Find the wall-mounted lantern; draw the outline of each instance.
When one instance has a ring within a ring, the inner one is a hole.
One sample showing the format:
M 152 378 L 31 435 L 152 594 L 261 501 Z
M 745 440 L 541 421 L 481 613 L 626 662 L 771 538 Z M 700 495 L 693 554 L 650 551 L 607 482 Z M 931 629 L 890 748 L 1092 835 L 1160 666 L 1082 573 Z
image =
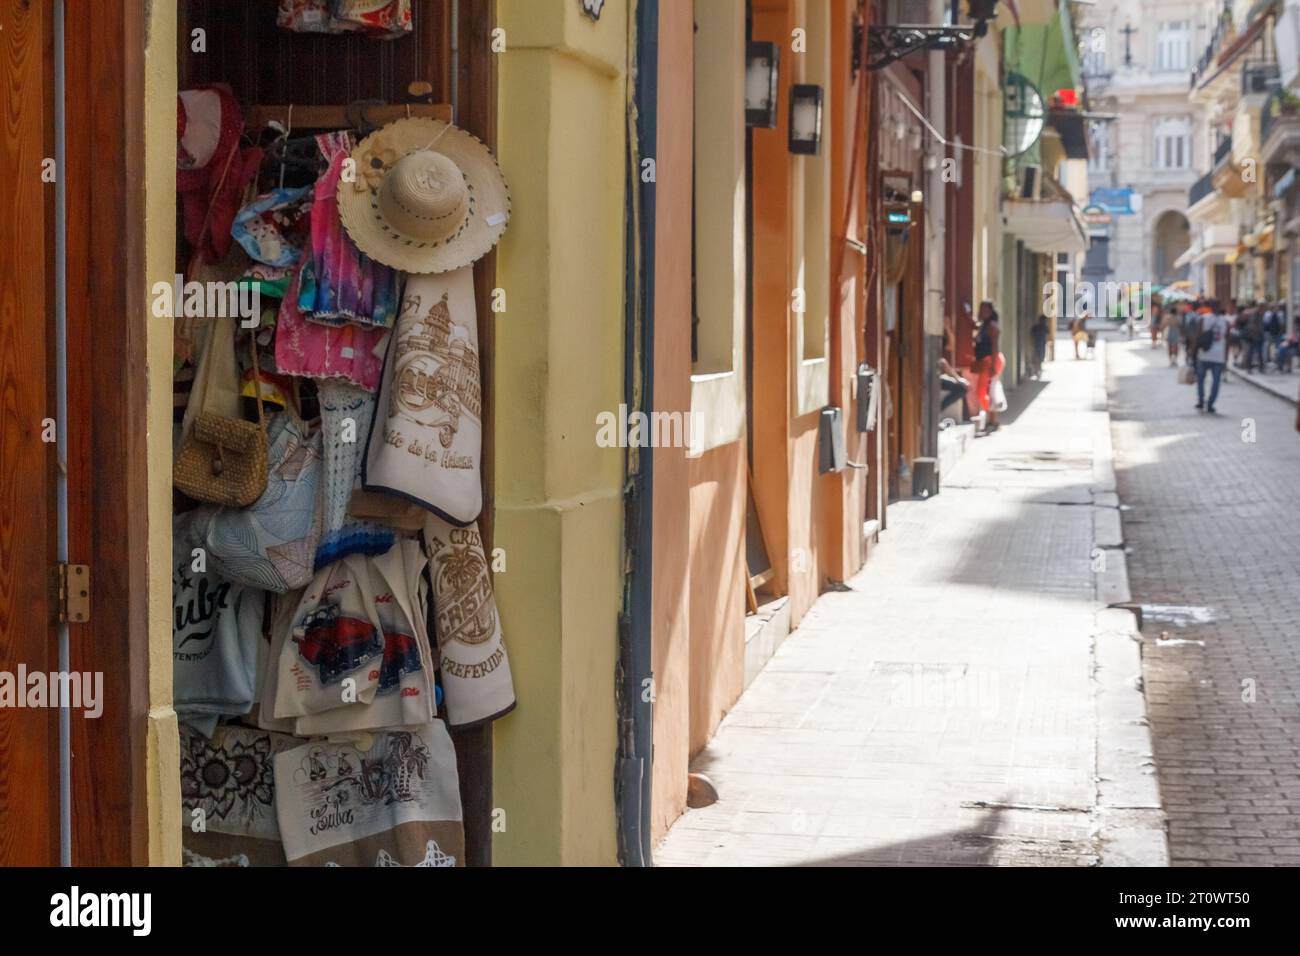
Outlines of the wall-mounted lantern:
M 792 154 L 815 155 L 820 154 L 823 108 L 823 91 L 821 86 L 809 84 L 796 84 L 791 87 L 789 134 L 789 149 Z
M 779 60 L 779 49 L 775 43 L 752 41 L 747 46 L 745 85 L 745 110 L 747 127 L 775 129 L 777 123 Z

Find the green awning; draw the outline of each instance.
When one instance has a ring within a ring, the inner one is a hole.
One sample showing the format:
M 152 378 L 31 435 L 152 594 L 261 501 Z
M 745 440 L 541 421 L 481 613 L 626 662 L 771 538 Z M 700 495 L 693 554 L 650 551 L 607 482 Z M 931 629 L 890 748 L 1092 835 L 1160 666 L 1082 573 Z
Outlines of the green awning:
M 1057 89 L 1082 89 L 1081 71 L 1077 53 L 1077 46 L 1067 0 L 1059 0 L 1057 14 L 1048 24 L 1008 27 L 1004 32 L 1004 53 L 1007 72 L 1017 72 L 1032 80 L 1047 101 Z

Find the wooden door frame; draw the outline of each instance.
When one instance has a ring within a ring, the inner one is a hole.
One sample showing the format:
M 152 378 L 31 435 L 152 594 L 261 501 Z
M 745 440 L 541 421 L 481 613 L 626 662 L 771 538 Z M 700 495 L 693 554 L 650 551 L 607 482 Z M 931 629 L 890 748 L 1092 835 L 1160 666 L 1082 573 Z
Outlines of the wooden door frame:
M 0 52 L 7 58 L 2 99 L 13 122 L 0 146 L 0 171 L 15 188 L 6 194 L 6 236 L 0 254 L 0 392 L 8 396 L 0 436 L 0 563 L 6 570 L 0 581 L 0 667 L 16 675 L 19 665 L 43 674 L 58 668 L 57 615 L 52 584 L 57 551 L 57 445 L 44 441 L 45 419 L 55 417 L 57 405 L 55 363 L 54 211 L 55 187 L 44 180 L 43 157 L 54 156 L 52 24 L 50 3 L 7 5 L 1 12 Z M 5 779 L 19 783 L 0 792 L 0 863 L 7 866 L 59 864 L 59 712 L 55 707 L 0 709 L 0 763 Z
M 496 21 L 495 0 L 456 0 L 460 4 L 457 21 L 459 50 L 455 122 L 479 137 L 495 155 L 497 136 L 497 58 L 490 48 L 491 31 Z M 465 826 L 467 866 L 491 866 L 491 830 L 494 810 L 493 787 L 493 726 L 491 722 L 451 732 L 456 751 Z M 483 437 L 480 467 L 484 504 L 478 522 L 485 555 L 492 557 L 494 525 L 494 428 L 495 408 L 493 378 L 494 361 L 495 315 L 491 308 L 493 290 L 496 284 L 496 254 L 494 250 L 474 265 L 475 296 L 478 318 Z
M 91 621 L 70 626 L 71 668 L 103 673 L 103 714 L 95 720 L 72 716 L 72 861 L 78 865 L 144 865 L 149 857 L 146 758 L 148 726 L 149 586 L 147 448 L 147 323 L 144 210 L 144 81 L 145 5 L 124 0 L 107 0 L 95 6 L 94 25 L 69 16 L 66 32 L 66 169 L 60 171 L 67 184 L 67 295 L 69 560 L 91 566 Z

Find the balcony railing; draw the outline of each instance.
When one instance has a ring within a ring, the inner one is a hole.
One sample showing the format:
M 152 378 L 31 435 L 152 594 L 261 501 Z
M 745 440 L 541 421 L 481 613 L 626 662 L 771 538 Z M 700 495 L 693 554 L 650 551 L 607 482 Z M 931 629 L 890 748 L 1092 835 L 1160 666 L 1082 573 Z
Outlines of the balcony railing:
M 1205 74 L 1209 72 L 1225 38 L 1232 29 L 1233 23 L 1229 0 L 1225 0 L 1224 9 L 1217 22 L 1207 45 L 1191 74 L 1190 85 L 1193 90 Z
M 1232 149 L 1232 137 L 1228 136 L 1223 138 L 1216 148 L 1214 156 L 1213 166 L 1217 167 L 1226 160 L 1231 155 Z
M 1243 67 L 1241 75 L 1242 83 L 1241 91 L 1243 96 L 1268 93 L 1277 90 L 1280 86 L 1280 67 L 1276 62 L 1268 61 L 1246 62 Z
M 1293 94 L 1289 95 L 1281 90 L 1274 90 L 1266 100 L 1261 112 L 1260 125 L 1260 144 L 1266 143 L 1273 126 L 1280 120 L 1288 117 L 1295 118 L 1298 114 L 1296 101 Z
M 1212 177 L 1212 173 L 1207 173 L 1195 182 L 1190 188 L 1188 192 L 1188 203 L 1189 207 L 1194 205 L 1199 201 L 1213 192 Z

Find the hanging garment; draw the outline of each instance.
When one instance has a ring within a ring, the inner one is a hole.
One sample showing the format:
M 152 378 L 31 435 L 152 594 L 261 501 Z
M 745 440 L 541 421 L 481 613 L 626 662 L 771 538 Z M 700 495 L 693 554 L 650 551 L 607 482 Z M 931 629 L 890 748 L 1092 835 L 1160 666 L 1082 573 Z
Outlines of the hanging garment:
M 308 242 L 312 201 L 312 191 L 310 186 L 295 188 L 277 188 L 255 198 L 238 211 L 231 228 L 231 235 L 254 261 L 268 266 L 288 268 L 300 261 Z
M 285 374 L 320 379 L 341 379 L 372 392 L 377 390 L 381 381 L 384 345 L 389 334 L 388 330 L 378 327 L 362 327 L 350 324 L 335 327 L 307 321 L 297 305 L 302 276 L 301 266 L 296 272 L 281 304 L 277 320 L 275 357 L 278 370 Z
M 259 689 L 258 664 L 261 652 L 264 592 L 225 580 L 207 564 L 206 570 L 196 571 L 195 566 L 207 563 L 193 513 L 176 516 L 173 534 L 173 704 L 178 715 L 208 718 L 199 725 L 211 726 L 216 716 L 248 714 Z
M 371 259 L 359 251 L 343 227 L 339 216 L 337 191 L 343 165 L 349 159 L 353 146 L 351 136 L 345 132 L 318 135 L 317 143 L 328 164 L 326 171 L 317 181 L 311 215 L 311 256 L 304 267 L 298 300 L 300 310 L 308 321 L 332 325 L 353 323 L 391 328 L 396 318 L 401 273 Z
M 427 632 L 427 597 L 421 586 L 425 560 L 418 542 L 410 538 L 399 541 L 387 554 L 375 558 L 353 555 L 322 570 L 304 593 L 279 652 L 273 718 L 295 717 L 295 734 L 312 735 L 426 723 L 434 714 L 433 659 Z
M 348 510 L 350 496 L 359 475 L 364 441 L 370 429 L 375 407 L 375 395 L 355 385 L 337 381 L 323 381 L 318 388 L 325 461 L 322 503 L 323 529 L 316 552 L 314 566 L 319 569 L 352 554 L 381 555 L 391 548 L 395 539 L 393 531 L 385 526 L 350 516 Z
M 429 558 L 436 640 L 448 723 L 455 728 L 498 718 L 514 708 L 516 700 L 488 567 L 478 527 L 458 528 L 429 515 L 423 536 Z
M 231 724 L 220 726 L 211 739 L 191 729 L 182 726 L 180 735 L 183 857 L 186 866 L 284 866 L 286 861 L 280 838 L 274 799 L 274 756 L 301 743 L 294 738 Z
M 376 39 L 397 39 L 413 31 L 412 8 L 411 0 L 280 0 L 276 24 L 281 28 L 296 32 L 341 34 L 357 32 Z
M 332 0 L 280 0 L 277 15 L 277 25 L 282 29 L 305 33 L 326 33 L 337 32 L 331 21 L 331 10 Z
M 319 495 L 322 479 L 321 432 L 311 429 L 292 412 L 283 412 L 271 417 L 268 479 L 265 492 L 247 509 L 206 509 L 205 543 L 214 569 L 228 580 L 279 594 L 309 584 L 315 568 L 315 557 L 321 534 Z
M 482 507 L 480 468 L 482 433 L 481 391 L 472 266 L 444 274 L 410 276 L 405 289 L 402 310 L 387 350 L 378 407 L 368 439 L 362 474 L 363 489 L 393 494 L 420 505 L 451 524 L 465 526 L 477 519 Z
M 439 720 L 414 729 L 375 734 L 370 744 L 312 742 L 275 755 L 275 800 L 280 832 L 289 866 L 464 866 L 464 835 L 455 752 L 445 726 Z
M 358 30 L 379 38 L 397 38 L 413 30 L 411 0 L 333 0 L 333 22 L 336 28 L 343 30 Z
M 245 188 L 256 174 L 262 159 L 261 149 L 240 149 L 243 117 L 236 100 L 224 87 L 209 85 L 178 93 L 178 132 L 177 191 L 182 207 L 184 238 L 203 260 L 217 263 L 225 258 L 231 247 L 231 227 Z

